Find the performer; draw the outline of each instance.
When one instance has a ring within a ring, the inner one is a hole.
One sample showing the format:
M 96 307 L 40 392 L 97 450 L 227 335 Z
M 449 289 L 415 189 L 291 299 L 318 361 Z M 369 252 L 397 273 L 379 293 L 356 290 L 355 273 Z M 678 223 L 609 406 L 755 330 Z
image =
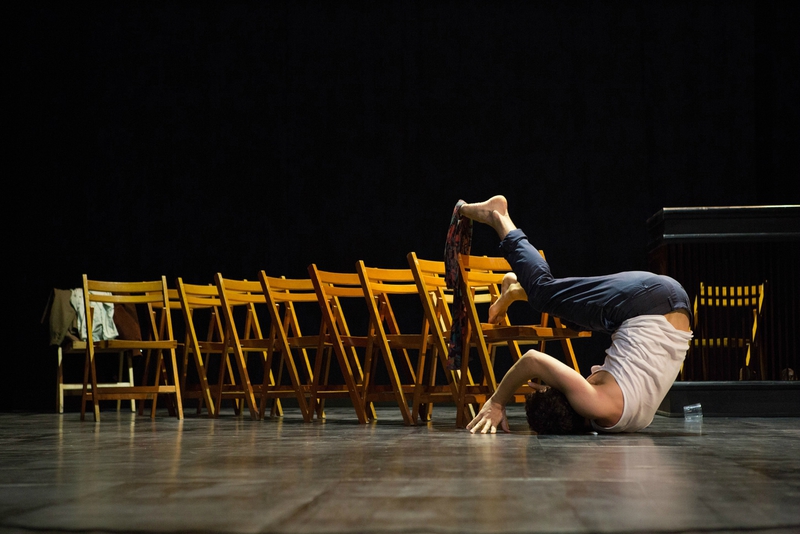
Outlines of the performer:
M 593 367 L 591 376 L 586 378 L 558 360 L 539 351 L 530 350 L 509 369 L 494 393 L 467 427 L 473 433 L 495 433 L 498 428 L 509 431 L 505 407 L 517 390 L 527 382 L 534 392 L 526 398 L 526 413 L 530 427 L 539 434 L 584 432 L 590 428 L 610 432 L 634 432 L 647 427 L 652 421 L 656 411 L 678 374 L 691 340 L 689 298 L 679 283 L 669 277 L 641 271 L 624 272 L 606 276 L 554 278 L 547 263 L 523 232 L 514 225 L 508 213 L 507 200 L 502 196 L 495 196 L 483 202 L 462 205 L 457 209 L 460 216 L 493 226 L 501 240 L 500 246 L 513 271 L 503 281 L 500 298 L 490 307 L 490 321 L 499 322 L 512 302 L 526 299 L 536 311 L 555 315 L 574 328 L 610 333 L 612 340 L 603 365 Z M 533 383 L 539 378 L 544 384 Z

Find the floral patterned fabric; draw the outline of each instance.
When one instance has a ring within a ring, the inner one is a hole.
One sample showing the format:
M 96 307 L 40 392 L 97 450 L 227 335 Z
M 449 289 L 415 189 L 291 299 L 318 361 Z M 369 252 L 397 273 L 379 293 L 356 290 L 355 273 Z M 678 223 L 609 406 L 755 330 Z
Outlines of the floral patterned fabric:
M 447 288 L 454 290 L 453 307 L 453 322 L 450 338 L 448 342 L 448 366 L 450 370 L 461 369 L 461 358 L 463 350 L 463 336 L 468 320 L 466 308 L 466 304 L 463 299 L 463 293 L 461 281 L 461 274 L 458 262 L 458 254 L 469 254 L 471 249 L 472 233 L 472 219 L 461 217 L 458 211 L 465 201 L 459 200 L 455 205 L 448 230 L 444 252 L 444 260 L 446 269 L 445 278 Z

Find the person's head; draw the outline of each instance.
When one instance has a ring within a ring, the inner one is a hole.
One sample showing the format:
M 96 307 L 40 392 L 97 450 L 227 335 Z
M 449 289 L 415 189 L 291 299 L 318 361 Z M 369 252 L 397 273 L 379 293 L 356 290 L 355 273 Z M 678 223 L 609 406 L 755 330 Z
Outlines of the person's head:
M 572 434 L 586 432 L 586 419 L 574 410 L 563 393 L 552 387 L 542 387 L 526 397 L 525 407 L 527 420 L 530 428 L 538 434 Z

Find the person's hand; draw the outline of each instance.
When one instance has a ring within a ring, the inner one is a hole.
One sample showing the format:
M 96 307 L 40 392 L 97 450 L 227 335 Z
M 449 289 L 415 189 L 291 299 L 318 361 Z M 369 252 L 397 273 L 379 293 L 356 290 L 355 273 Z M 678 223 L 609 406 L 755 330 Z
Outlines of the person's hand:
M 527 385 L 529 385 L 527 386 L 535 391 L 533 392 L 543 392 L 550 388 L 548 386 L 532 381 L 528 381 Z
M 494 434 L 499 426 L 506 434 L 510 432 L 507 419 L 505 406 L 489 398 L 474 419 L 467 425 L 467 429 L 472 433 L 478 432 L 484 434 L 488 432 Z

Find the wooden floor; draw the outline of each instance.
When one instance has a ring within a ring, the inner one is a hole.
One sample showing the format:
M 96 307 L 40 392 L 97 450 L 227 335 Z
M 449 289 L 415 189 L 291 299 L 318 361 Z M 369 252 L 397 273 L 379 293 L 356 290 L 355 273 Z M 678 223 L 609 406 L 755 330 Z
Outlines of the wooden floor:
M 405 533 L 648 532 L 800 532 L 800 418 L 706 418 L 701 425 L 690 425 L 679 418 L 657 417 L 653 425 L 639 434 L 538 437 L 528 432 L 521 407 L 510 407 L 511 435 L 472 435 L 454 427 L 454 412 L 447 406 L 435 408 L 433 423 L 405 428 L 396 409 L 379 408 L 379 422 L 358 426 L 351 409 L 329 408 L 326 422 L 305 423 L 289 408 L 284 418 L 255 421 L 224 412 L 217 420 L 194 415 L 190 409 L 182 423 L 161 413 L 155 421 L 126 412 L 103 411 L 101 423 L 81 422 L 78 414 L 0 413 L 0 532 Z

